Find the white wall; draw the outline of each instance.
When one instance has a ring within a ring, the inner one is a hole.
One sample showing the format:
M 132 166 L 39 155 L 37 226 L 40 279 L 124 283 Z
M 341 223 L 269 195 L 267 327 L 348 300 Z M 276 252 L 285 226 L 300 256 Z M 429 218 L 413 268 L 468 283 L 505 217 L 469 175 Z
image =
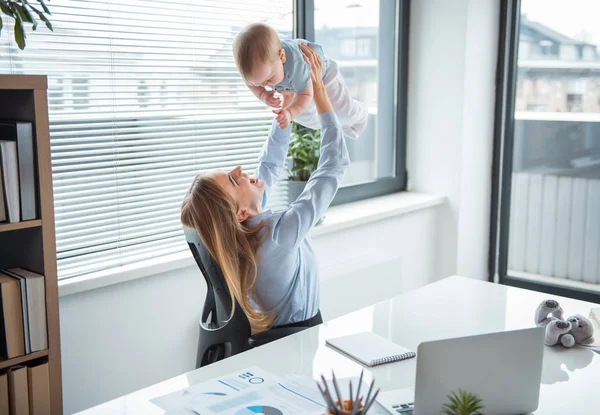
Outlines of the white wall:
M 178 270 L 67 296 L 60 297 L 60 310 L 64 412 L 69 414 L 117 397 L 193 369 L 195 365 L 198 329 L 197 324 L 207 288 L 200 273 L 194 266 Z M 439 206 L 343 231 L 321 235 L 312 239 L 320 262 L 322 315 L 326 320 L 398 294 L 402 291 L 434 281 L 440 277 L 437 267 Z M 344 301 L 339 301 L 338 293 L 342 284 L 348 288 Z
M 499 0 L 413 0 L 411 6 L 409 67 L 407 160 L 410 190 L 447 196 L 449 204 L 442 214 L 441 228 L 443 249 L 439 258 L 441 275 L 457 274 L 480 279 L 487 279 L 487 268 L 493 140 L 493 124 L 499 16 Z

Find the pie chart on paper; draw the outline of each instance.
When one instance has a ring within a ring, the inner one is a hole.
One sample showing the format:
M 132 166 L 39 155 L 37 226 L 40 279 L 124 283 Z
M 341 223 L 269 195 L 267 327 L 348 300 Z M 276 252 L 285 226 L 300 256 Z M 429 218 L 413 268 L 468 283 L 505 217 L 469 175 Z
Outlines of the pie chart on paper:
M 283 415 L 283 413 L 278 409 L 268 406 L 249 406 L 251 407 L 244 408 L 236 413 L 235 415 L 256 415 L 260 414 L 265 415 Z

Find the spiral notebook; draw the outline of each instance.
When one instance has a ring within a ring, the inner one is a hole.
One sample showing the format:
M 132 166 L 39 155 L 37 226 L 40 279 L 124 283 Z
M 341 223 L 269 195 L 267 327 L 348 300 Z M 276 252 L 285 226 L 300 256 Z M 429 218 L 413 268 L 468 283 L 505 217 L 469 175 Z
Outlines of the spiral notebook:
M 415 352 L 398 345 L 372 332 L 363 332 L 355 334 L 326 340 L 327 345 L 348 356 L 370 367 L 383 364 L 412 358 L 416 356 Z

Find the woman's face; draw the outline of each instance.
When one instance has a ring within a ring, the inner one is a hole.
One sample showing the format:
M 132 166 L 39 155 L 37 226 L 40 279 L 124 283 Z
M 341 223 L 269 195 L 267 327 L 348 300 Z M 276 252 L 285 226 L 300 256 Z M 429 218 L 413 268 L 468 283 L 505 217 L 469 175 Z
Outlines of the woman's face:
M 218 184 L 233 198 L 237 205 L 238 209 L 238 219 L 240 222 L 250 217 L 256 216 L 261 210 L 261 205 L 263 196 L 265 189 L 265 183 L 255 178 L 250 178 L 239 166 L 228 172 L 221 171 L 214 173 L 214 177 Z

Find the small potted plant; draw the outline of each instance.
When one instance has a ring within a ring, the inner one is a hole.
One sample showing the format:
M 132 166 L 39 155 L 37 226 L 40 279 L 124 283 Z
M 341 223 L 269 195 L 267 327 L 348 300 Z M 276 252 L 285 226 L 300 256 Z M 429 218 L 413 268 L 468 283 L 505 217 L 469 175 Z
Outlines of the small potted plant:
M 320 143 L 321 137 L 320 130 L 312 130 L 293 121 L 288 154 L 287 166 L 288 168 L 288 180 L 287 187 L 288 203 L 293 203 L 302 192 L 310 176 L 317 168 L 320 156 Z
M 32 30 L 36 30 L 38 24 L 34 16 L 35 15 L 44 22 L 48 29 L 53 31 L 52 25 L 46 15 L 51 15 L 50 11 L 43 0 L 0 0 L 0 8 L 1 14 L 9 17 L 15 19 L 14 30 L 14 37 L 18 46 L 22 51 L 26 45 L 26 36 L 24 24 L 28 23 L 32 25 Z M 0 14 L 0 36 L 3 26 L 2 16 Z
M 476 395 L 463 390 L 459 388 L 458 393 L 454 392 L 447 396 L 449 401 L 449 402 L 443 405 L 441 409 L 442 413 L 449 415 L 481 415 L 483 414 L 479 411 L 484 408 L 482 400 Z

